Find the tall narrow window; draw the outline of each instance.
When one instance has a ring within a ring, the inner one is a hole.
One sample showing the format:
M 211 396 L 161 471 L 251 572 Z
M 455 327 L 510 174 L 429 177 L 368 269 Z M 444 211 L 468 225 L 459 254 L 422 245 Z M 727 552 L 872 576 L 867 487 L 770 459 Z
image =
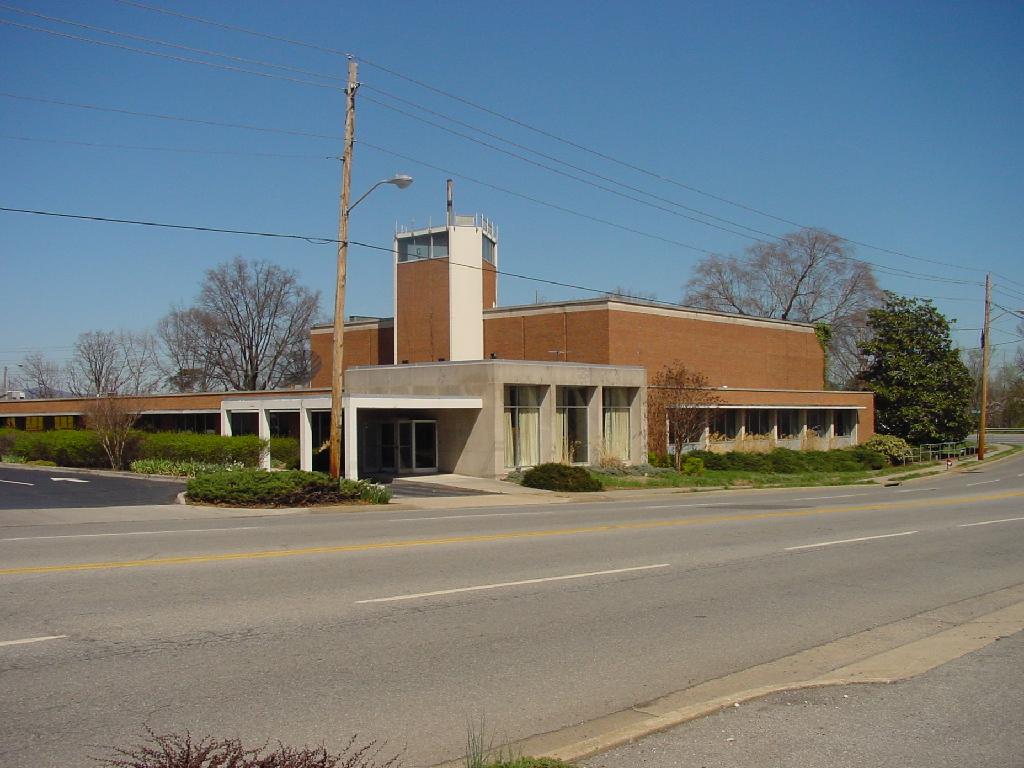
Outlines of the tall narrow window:
M 771 431 L 769 411 L 764 409 L 746 409 L 744 424 L 746 435 L 767 436 Z
M 505 430 L 505 466 L 509 468 L 535 465 L 539 462 L 540 450 L 540 405 L 541 395 L 539 387 L 531 386 L 507 385 L 505 389 L 505 408 L 504 412 Z
M 586 387 L 558 387 L 556 397 L 556 425 L 555 429 L 556 447 L 556 455 L 560 461 L 567 463 L 586 463 L 588 459 L 588 415 L 589 393 Z
M 733 409 L 724 408 L 712 411 L 712 415 L 711 422 L 709 426 L 712 441 L 724 441 L 733 440 L 737 437 L 738 431 L 738 425 L 737 412 Z
M 809 409 L 807 412 L 807 429 L 809 436 L 822 437 L 826 435 L 829 425 L 829 411 L 826 409 Z
M 630 461 L 630 394 L 628 389 L 619 387 L 606 387 L 602 389 L 603 411 L 604 449 L 608 455 L 626 461 Z
M 838 409 L 834 411 L 834 426 L 835 436 L 840 437 L 851 437 L 854 427 L 856 423 L 856 411 L 851 409 Z
M 790 440 L 799 438 L 802 429 L 799 410 L 793 409 L 780 409 L 777 413 L 777 434 L 779 440 Z

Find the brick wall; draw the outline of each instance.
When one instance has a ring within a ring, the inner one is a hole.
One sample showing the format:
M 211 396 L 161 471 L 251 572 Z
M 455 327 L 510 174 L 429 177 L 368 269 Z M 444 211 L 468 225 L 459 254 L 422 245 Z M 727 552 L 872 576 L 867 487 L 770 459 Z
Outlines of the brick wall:
M 393 363 L 393 348 L 394 331 L 391 325 L 346 328 L 345 337 L 344 368 L 367 365 L 385 365 Z M 333 333 L 328 332 L 311 333 L 311 349 L 318 366 L 315 371 L 311 381 L 312 387 L 330 387 Z
M 398 336 L 397 361 L 407 360 L 412 363 L 434 361 L 449 358 L 449 287 L 448 280 L 449 268 L 448 259 L 426 259 L 418 261 L 405 262 L 397 264 L 397 301 L 399 309 L 396 323 Z

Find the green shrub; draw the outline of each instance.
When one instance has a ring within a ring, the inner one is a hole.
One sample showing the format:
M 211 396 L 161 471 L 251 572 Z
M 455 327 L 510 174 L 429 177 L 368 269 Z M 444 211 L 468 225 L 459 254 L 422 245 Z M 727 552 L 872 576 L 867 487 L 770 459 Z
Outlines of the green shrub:
M 166 459 L 138 459 L 130 463 L 130 470 L 135 473 L 161 475 L 177 477 L 194 477 L 200 474 L 221 471 L 239 470 L 244 466 L 239 463 L 232 465 L 213 464 L 188 460 L 186 461 Z
M 26 463 L 26 457 L 18 454 L 4 454 L 0 457 L 0 461 L 7 463 Z
M 138 452 L 138 458 L 189 461 L 222 465 L 237 462 L 253 467 L 258 466 L 263 443 L 257 436 L 227 436 L 179 432 L 143 433 Z
M 285 469 L 298 469 L 300 464 L 300 448 L 298 438 L 292 437 L 271 437 L 269 441 L 269 449 L 271 458 L 275 465 L 279 462 Z
M 913 450 L 907 441 L 902 438 L 890 435 L 876 434 L 867 440 L 862 447 L 880 454 L 887 458 L 891 464 L 900 464 L 913 459 Z
M 664 453 L 648 452 L 648 464 L 654 467 L 663 468 L 674 468 L 672 457 L 668 454 Z
M 0 440 L 0 449 L 4 452 L 23 456 L 29 461 L 37 461 L 50 462 L 54 465 L 74 467 L 109 467 L 109 460 L 95 432 L 84 430 L 59 430 L 35 432 L 5 429 Z M 134 440 L 129 448 L 134 448 Z
M 601 482 L 582 467 L 573 466 L 556 463 L 539 464 L 524 473 L 522 482 L 524 486 L 556 491 L 587 492 L 604 490 Z
M 794 450 L 783 448 L 778 448 L 765 455 L 771 473 L 794 474 L 806 471 L 807 465 L 802 453 Z
M 682 460 L 681 470 L 684 474 L 694 476 L 703 474 L 704 470 L 704 462 L 700 457 L 688 456 Z
M 326 474 L 300 471 L 267 472 L 258 470 L 245 469 L 238 471 L 224 471 L 201 474 L 189 480 L 187 488 L 188 500 L 196 502 L 248 507 L 289 507 L 349 503 L 366 500 L 384 504 L 391 495 L 387 490 L 366 481 L 337 481 Z
M 45 467 L 54 467 L 58 465 L 51 460 L 37 459 L 25 461 L 26 466 L 27 465 Z

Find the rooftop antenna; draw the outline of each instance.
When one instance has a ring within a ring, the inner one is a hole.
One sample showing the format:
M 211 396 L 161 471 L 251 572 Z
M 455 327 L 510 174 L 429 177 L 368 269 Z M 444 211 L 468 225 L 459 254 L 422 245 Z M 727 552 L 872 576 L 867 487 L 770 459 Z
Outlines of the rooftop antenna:
M 446 179 L 446 223 L 449 228 L 453 225 L 453 186 L 454 184 L 452 179 Z

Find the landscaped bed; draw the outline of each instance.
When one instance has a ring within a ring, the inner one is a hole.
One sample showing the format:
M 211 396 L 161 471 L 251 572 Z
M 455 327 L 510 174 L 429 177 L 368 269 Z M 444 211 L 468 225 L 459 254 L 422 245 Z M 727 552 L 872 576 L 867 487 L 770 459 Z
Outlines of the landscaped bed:
M 385 487 L 366 481 L 337 480 L 323 473 L 292 471 L 269 472 L 258 470 L 245 469 L 236 471 L 223 471 L 203 473 L 189 479 L 185 496 L 189 502 L 222 506 L 255 508 L 321 506 L 364 503 L 385 504 L 390 500 L 390 491 Z

